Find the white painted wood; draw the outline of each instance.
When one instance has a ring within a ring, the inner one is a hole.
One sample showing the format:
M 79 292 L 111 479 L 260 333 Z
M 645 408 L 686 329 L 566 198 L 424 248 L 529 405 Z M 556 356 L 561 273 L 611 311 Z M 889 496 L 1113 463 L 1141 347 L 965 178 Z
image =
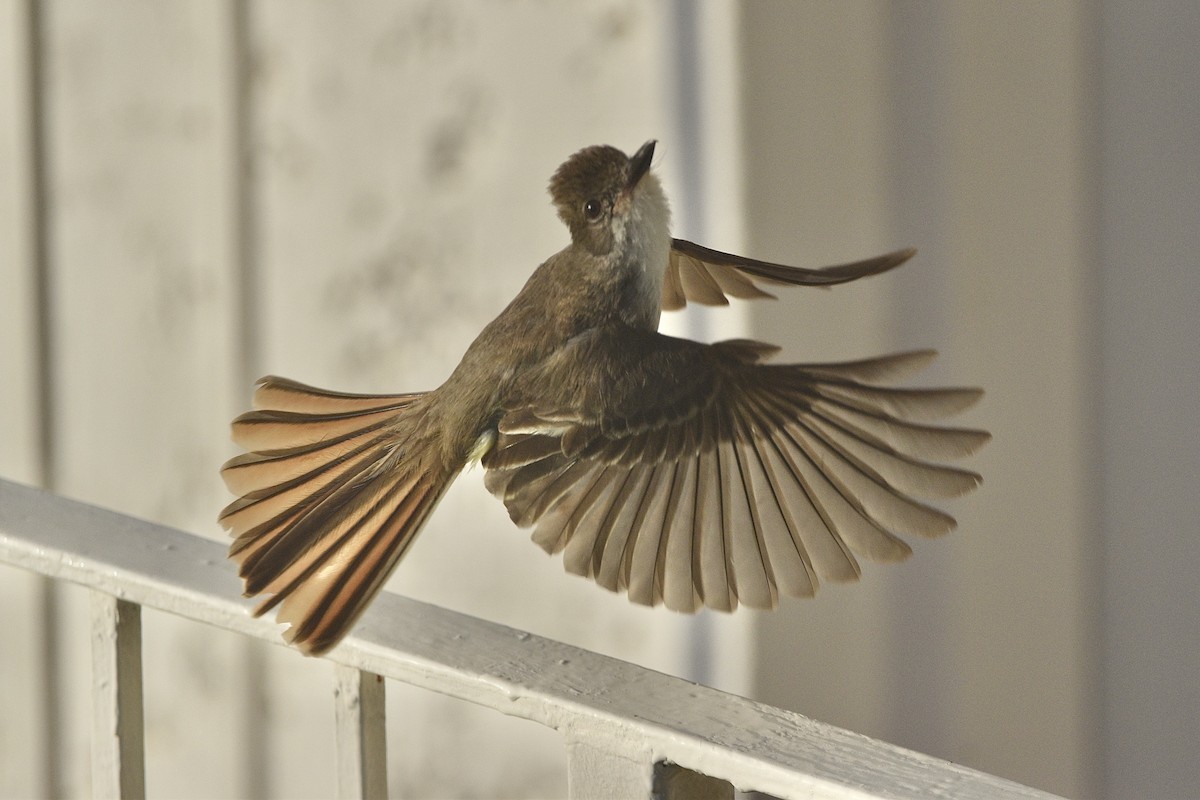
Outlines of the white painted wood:
M 636 737 L 608 740 L 585 728 L 577 733 L 568 732 L 566 738 L 569 797 L 573 800 L 610 800 L 614 798 L 644 798 L 656 800 L 733 800 L 734 790 L 731 784 L 670 763 L 655 760 L 654 754 Z
M 722 692 L 558 642 L 385 592 L 366 614 L 357 630 L 327 660 L 440 692 L 565 732 L 571 741 L 630 742 L 630 749 L 710 776 L 727 779 L 741 790 L 757 789 L 782 798 L 957 798 L 961 800 L 1052 797 L 1045 793 Z M 279 632 L 270 620 L 251 618 L 221 544 L 9 482 L 0 482 L 0 561 L 107 592 L 127 601 L 273 641 Z
M 568 776 L 568 795 L 571 800 L 608 800 L 612 798 L 650 798 L 654 788 L 654 767 L 651 753 L 630 746 L 630 741 L 601 743 L 584 735 L 577 738 L 568 734 L 566 745 Z
M 387 788 L 385 684 L 382 676 L 339 664 L 335 668 L 335 686 L 334 691 L 337 752 L 337 795 L 340 800 L 387 800 Z
M 145 775 L 140 606 L 103 592 L 91 592 L 92 699 L 93 703 L 92 747 L 92 796 L 106 800 L 137 800 L 145 797 Z

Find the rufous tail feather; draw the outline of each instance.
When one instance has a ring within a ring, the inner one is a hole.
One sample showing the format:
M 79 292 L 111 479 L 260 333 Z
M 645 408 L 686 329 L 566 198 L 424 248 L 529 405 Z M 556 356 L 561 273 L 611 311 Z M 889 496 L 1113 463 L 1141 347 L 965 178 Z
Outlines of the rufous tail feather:
M 452 471 L 429 468 L 428 460 L 411 457 L 415 417 L 422 415 L 424 394 L 360 395 L 328 392 L 274 376 L 260 380 L 254 399 L 255 409 L 233 420 L 233 440 L 250 451 L 227 462 L 221 470 L 229 489 L 241 496 L 222 511 L 219 519 L 235 538 L 229 554 L 239 565 L 246 596 L 271 595 L 254 611 L 258 616 L 279 605 L 278 621 L 291 625 L 284 638 L 309 656 L 330 650 L 345 634 L 380 589 L 455 476 Z

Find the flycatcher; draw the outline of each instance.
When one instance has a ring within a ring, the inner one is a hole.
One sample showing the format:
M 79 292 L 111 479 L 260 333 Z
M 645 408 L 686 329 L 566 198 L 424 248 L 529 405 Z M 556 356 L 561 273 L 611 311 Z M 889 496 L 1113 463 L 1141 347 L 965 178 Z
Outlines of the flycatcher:
M 978 474 L 938 463 L 967 455 L 991 438 L 983 431 L 927 424 L 973 405 L 982 391 L 968 388 L 908 389 L 879 385 L 927 364 L 935 353 L 916 351 L 845 363 L 770 365 L 762 362 L 779 348 L 743 339 L 707 345 L 658 333 L 660 314 L 691 302 L 725 306 L 729 298 L 768 298 L 764 284 L 833 285 L 891 270 L 915 254 L 911 248 L 823 270 L 801 269 L 736 256 L 670 237 L 668 202 L 651 168 L 654 140 L 629 157 L 612 146 L 591 146 L 571 156 L 555 173 L 548 189 L 572 242 L 537 268 L 519 294 L 476 338 L 446 383 L 433 391 L 392 395 L 337 394 L 273 376 L 259 381 L 253 410 L 233 420 L 233 439 L 248 452 L 225 463 L 221 474 L 238 498 L 219 517 L 235 538 L 229 554 L 239 565 L 247 596 L 269 595 L 256 614 L 279 605 L 286 639 L 308 655 L 336 646 L 380 589 L 456 476 L 474 458 L 482 461 L 486 485 L 547 553 L 563 553 L 565 567 L 639 603 L 684 611 L 775 607 L 780 594 L 811 597 L 821 580 L 855 580 L 860 559 L 897 562 L 912 552 L 898 534 L 937 536 L 954 528 L 954 518 L 913 498 L 957 496 L 979 485 Z

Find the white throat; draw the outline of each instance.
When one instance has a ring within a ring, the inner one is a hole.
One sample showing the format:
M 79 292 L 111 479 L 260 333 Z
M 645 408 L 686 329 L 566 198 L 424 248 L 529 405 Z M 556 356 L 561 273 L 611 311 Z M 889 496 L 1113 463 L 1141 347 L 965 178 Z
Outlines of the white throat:
M 669 204 L 658 179 L 653 173 L 646 173 L 633 191 L 633 203 L 629 213 L 625 236 L 632 261 L 642 272 L 639 284 L 639 300 L 642 312 L 650 318 L 656 328 L 661 312 L 661 298 L 663 281 L 668 264 L 671 240 Z

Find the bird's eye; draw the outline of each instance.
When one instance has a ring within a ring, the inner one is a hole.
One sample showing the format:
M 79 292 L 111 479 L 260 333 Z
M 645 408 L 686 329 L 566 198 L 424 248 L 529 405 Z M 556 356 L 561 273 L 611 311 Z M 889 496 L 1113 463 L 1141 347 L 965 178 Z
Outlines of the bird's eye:
M 598 200 L 593 199 L 587 201 L 584 206 L 584 213 L 588 220 L 592 220 L 593 221 L 599 218 L 602 212 L 602 203 Z

